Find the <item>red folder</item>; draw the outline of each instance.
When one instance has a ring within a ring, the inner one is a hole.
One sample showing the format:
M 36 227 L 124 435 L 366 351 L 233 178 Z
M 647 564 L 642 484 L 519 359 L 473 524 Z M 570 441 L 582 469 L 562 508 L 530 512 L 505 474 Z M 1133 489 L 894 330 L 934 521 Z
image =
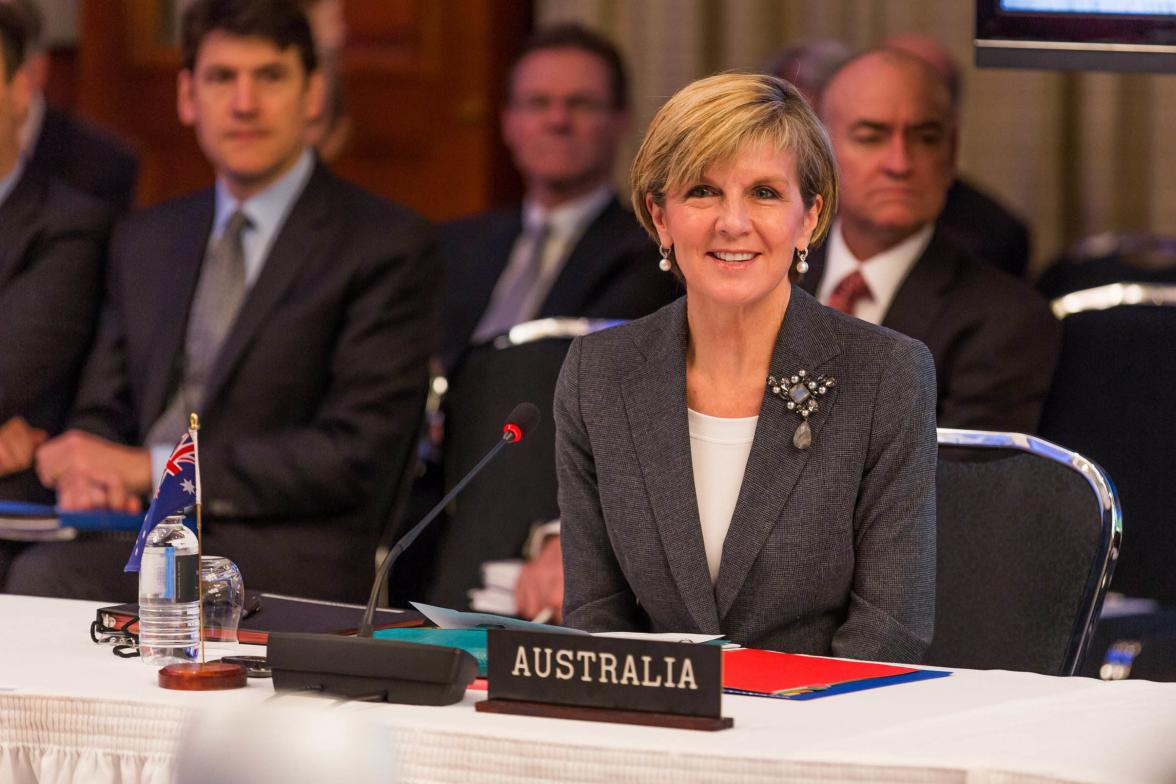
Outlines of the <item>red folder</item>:
M 723 652 L 723 688 L 746 692 L 771 695 L 799 694 L 827 689 L 840 684 L 918 672 L 917 668 L 824 657 L 801 655 L 754 649 L 731 649 Z

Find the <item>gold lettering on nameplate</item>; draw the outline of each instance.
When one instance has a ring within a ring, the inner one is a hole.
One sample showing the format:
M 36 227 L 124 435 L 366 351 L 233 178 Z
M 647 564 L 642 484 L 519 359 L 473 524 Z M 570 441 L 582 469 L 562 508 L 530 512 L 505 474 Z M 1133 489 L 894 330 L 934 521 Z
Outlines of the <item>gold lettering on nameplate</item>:
M 554 650 L 549 647 L 532 646 L 529 651 L 524 645 L 517 646 L 511 676 L 518 677 L 547 679 L 553 676 L 559 680 L 574 680 L 578 672 L 581 682 L 592 682 L 596 664 L 597 683 L 672 689 L 698 689 L 692 661 L 687 656 L 680 660 L 672 656 L 661 656 L 661 669 L 654 665 L 654 656 L 640 655 L 640 668 L 636 656 L 627 653 L 621 662 L 614 653 L 564 649 Z
M 622 677 L 620 683 L 623 685 L 632 685 L 637 686 L 641 685 L 637 675 L 637 670 L 635 661 L 633 655 L 626 655 L 625 657 Z
M 646 655 L 642 655 L 643 671 L 644 676 L 641 685 L 647 687 L 658 687 L 662 685 L 662 678 L 659 674 L 656 680 L 651 680 L 650 675 L 650 664 L 653 657 Z
M 555 677 L 560 680 L 569 680 L 573 678 L 574 672 L 574 666 L 572 662 L 572 651 L 566 649 L 562 649 L 556 652 L 556 670 Z
M 531 674 L 524 646 L 519 645 L 517 650 L 514 667 L 511 674 L 515 677 L 531 677 Z
M 617 661 L 615 654 L 606 652 L 599 652 L 600 668 L 600 673 L 599 682 L 617 684 L 617 679 L 616 673 Z
M 552 648 L 545 648 L 533 647 L 535 676 L 539 678 L 548 678 L 551 674 L 551 668 Z M 542 667 L 540 661 L 544 662 Z
M 591 664 L 595 663 L 597 658 L 596 652 L 584 650 L 576 651 L 576 657 L 583 671 L 581 678 L 582 682 L 591 682 L 592 678 L 591 671 Z
M 675 658 L 673 657 L 667 656 L 662 658 L 666 665 L 665 688 L 676 688 L 674 681 L 674 668 Z
M 695 680 L 693 665 L 690 658 L 683 659 L 683 664 L 677 687 L 680 688 L 699 689 Z

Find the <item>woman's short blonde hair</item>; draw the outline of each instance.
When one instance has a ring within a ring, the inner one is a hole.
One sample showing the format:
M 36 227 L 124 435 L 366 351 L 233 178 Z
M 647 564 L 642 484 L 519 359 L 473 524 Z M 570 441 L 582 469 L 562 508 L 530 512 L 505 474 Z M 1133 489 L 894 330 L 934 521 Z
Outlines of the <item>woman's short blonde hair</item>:
M 636 215 L 655 241 L 659 240 L 645 197 L 650 194 L 655 204 L 664 205 L 667 193 L 695 184 L 708 166 L 729 160 L 746 147 L 766 142 L 791 153 L 795 160 L 798 190 L 807 209 L 812 206 L 818 194 L 823 198 L 819 218 L 811 240 L 815 246 L 825 235 L 837 206 L 837 169 L 829 137 L 808 103 L 791 84 L 771 75 L 727 72 L 701 79 L 682 88 L 662 106 L 649 126 L 631 170 L 631 194 Z

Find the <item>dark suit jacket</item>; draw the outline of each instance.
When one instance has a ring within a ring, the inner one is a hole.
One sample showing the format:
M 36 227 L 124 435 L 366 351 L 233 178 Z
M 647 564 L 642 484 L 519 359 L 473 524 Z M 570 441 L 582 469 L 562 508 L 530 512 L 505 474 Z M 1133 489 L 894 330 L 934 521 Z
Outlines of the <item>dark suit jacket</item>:
M 249 586 L 321 597 L 360 598 L 370 589 L 375 531 L 368 503 L 387 482 L 388 458 L 419 434 L 419 395 L 425 384 L 433 331 L 434 277 L 426 265 L 431 233 L 422 219 L 340 180 L 318 165 L 275 240 L 260 276 L 251 289 L 217 359 L 201 414 L 200 453 L 204 507 L 210 519 L 207 552 L 219 542 L 221 553 L 237 561 Z M 165 406 L 177 380 L 176 364 L 214 215 L 212 189 L 135 214 L 118 227 L 112 243 L 108 294 L 96 346 L 87 364 L 72 424 L 118 442 L 139 444 Z
M 555 281 L 537 317 L 569 317 L 631 319 L 648 315 L 682 293 L 672 275 L 659 271 L 657 248 L 629 211 L 613 198 L 585 231 Z M 447 224 L 440 233 L 441 254 L 447 271 L 443 299 L 443 360 L 447 369 L 453 369 L 468 344 L 491 299 L 493 289 L 508 262 L 512 247 L 522 228 L 521 207 L 482 214 Z
M 938 382 L 938 426 L 968 428 L 1035 433 L 1059 353 L 1061 328 L 1043 300 L 1026 284 L 971 256 L 944 232 L 937 228 L 928 246 L 898 290 L 881 324 L 926 343 L 935 360 Z M 815 249 L 809 258 L 810 270 L 802 284 L 811 294 L 819 288 L 825 267 L 825 247 Z
M 775 374 L 807 373 L 834 377 L 837 383 L 811 418 L 812 447 L 800 451 L 791 442 L 800 418 L 767 390 L 714 587 L 709 580 L 692 471 L 686 399 L 687 303 L 682 299 L 646 319 L 576 340 L 568 354 L 556 393 L 557 455 L 565 578 L 566 623 L 589 631 L 627 629 L 722 634 L 745 646 L 889 661 L 917 661 L 931 639 L 934 612 L 936 435 L 933 413 L 934 369 L 926 348 L 914 340 L 832 311 L 795 287 L 769 366 Z
M 138 164 L 135 155 L 122 142 L 75 116 L 55 107 L 47 106 L 40 131 L 29 163 L 30 168 L 60 177 L 77 189 L 97 197 L 108 204 L 118 213 L 124 213 L 131 208 L 134 198 Z
M 0 207 L 0 424 L 17 415 L 54 435 L 60 431 L 73 398 L 77 377 L 93 336 L 100 298 L 102 269 L 111 216 L 106 206 L 60 181 L 27 169 Z M 42 488 L 31 470 L 18 475 L 0 478 L 0 498 L 52 502 L 52 494 Z
M 1024 277 L 1029 261 L 1030 241 L 1028 228 L 1024 222 L 994 199 L 962 178 L 957 177 L 948 192 L 945 204 L 936 224 L 952 235 L 961 245 L 975 256 L 990 263 L 1016 277 Z

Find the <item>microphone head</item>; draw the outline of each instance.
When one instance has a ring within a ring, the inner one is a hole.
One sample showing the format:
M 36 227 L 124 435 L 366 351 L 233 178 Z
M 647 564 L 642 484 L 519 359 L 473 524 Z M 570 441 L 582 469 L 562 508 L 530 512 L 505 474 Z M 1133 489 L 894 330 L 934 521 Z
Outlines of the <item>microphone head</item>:
M 530 402 L 522 402 L 515 406 L 509 415 L 503 429 L 505 438 L 513 442 L 521 441 L 524 436 L 528 436 L 538 427 L 540 420 L 540 413 L 538 408 Z

